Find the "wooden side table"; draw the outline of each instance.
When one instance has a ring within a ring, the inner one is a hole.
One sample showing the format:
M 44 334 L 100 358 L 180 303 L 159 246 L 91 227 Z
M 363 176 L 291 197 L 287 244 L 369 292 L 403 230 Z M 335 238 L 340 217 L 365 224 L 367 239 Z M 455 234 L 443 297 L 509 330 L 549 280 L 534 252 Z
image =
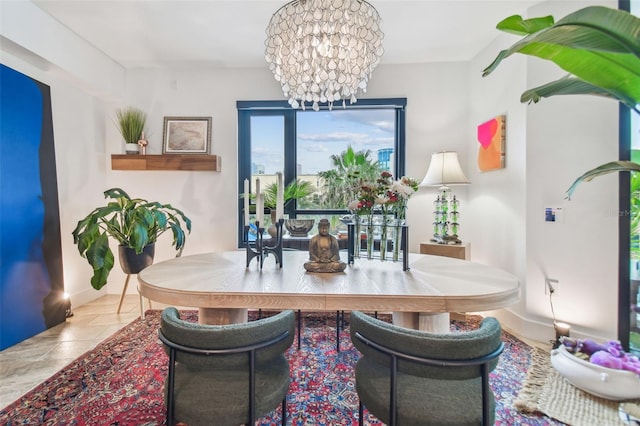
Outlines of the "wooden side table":
M 429 242 L 420 243 L 420 254 L 424 254 L 441 256 L 455 258 L 465 260 L 470 260 L 470 243 L 465 243 L 457 245 L 448 245 Z
M 448 245 L 429 242 L 420 243 L 420 254 L 434 255 L 465 260 L 470 260 L 470 243 L 465 243 L 457 245 Z M 466 321 L 466 313 L 460 312 L 450 312 L 450 318 L 452 319 L 464 322 Z

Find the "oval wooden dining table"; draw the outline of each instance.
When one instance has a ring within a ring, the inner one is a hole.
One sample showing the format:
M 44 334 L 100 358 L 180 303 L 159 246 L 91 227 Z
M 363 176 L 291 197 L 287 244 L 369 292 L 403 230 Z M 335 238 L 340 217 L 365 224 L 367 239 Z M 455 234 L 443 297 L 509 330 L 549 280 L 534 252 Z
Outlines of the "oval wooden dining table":
M 146 268 L 138 275 L 140 295 L 151 300 L 178 306 L 199 308 L 199 322 L 209 324 L 222 324 L 247 321 L 247 309 L 279 310 L 288 309 L 307 311 L 344 311 L 360 310 L 370 312 L 393 312 L 393 323 L 406 327 L 438 332 L 449 331 L 449 312 L 477 312 L 503 308 L 517 302 L 520 297 L 520 285 L 516 276 L 495 267 L 447 257 L 409 253 L 409 270 L 403 272 L 402 263 L 358 258 L 341 273 L 308 273 L 303 266 L 310 254 L 304 251 L 283 251 L 283 267 L 279 268 L 272 256 L 266 257 L 262 270 L 254 260 L 246 268 L 246 253 L 241 250 L 189 255 L 159 262 Z

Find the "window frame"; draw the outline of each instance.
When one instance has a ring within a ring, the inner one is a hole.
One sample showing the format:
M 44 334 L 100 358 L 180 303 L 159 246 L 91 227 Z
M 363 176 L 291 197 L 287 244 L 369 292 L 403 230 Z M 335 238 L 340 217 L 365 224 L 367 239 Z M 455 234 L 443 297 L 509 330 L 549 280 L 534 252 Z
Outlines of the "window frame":
M 244 185 L 244 179 L 249 179 L 251 192 L 253 188 L 251 169 L 251 118 L 265 116 L 282 116 L 284 120 L 284 175 L 288 178 L 284 185 L 297 178 L 296 158 L 297 152 L 297 113 L 302 109 L 293 109 L 287 101 L 259 100 L 255 101 L 236 101 L 238 118 L 238 188 L 242 189 Z M 394 176 L 399 177 L 405 175 L 406 141 L 406 98 L 374 98 L 372 99 L 360 99 L 354 104 L 346 103 L 345 109 L 394 109 L 396 122 L 394 148 Z M 335 210 L 321 209 L 298 209 L 296 201 L 285 205 L 285 214 L 294 219 L 298 214 L 320 215 L 324 214 L 331 215 L 348 213 L 346 209 Z M 243 200 L 238 196 L 237 214 L 238 222 L 238 248 L 245 246 L 243 223 Z M 321 104 L 321 110 L 340 110 L 344 107 L 340 104 L 334 104 L 331 109 L 327 104 Z

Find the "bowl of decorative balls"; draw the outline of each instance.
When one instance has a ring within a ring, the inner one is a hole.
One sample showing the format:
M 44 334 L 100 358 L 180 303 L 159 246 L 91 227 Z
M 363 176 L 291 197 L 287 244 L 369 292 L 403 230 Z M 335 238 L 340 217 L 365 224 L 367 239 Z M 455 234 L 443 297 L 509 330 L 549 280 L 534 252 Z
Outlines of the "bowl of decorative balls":
M 551 362 L 554 368 L 574 386 L 584 391 L 599 397 L 611 400 L 627 400 L 640 398 L 640 360 L 635 356 L 625 352 L 619 341 L 612 341 L 602 344 L 589 339 L 575 339 L 563 337 L 558 348 L 551 351 Z

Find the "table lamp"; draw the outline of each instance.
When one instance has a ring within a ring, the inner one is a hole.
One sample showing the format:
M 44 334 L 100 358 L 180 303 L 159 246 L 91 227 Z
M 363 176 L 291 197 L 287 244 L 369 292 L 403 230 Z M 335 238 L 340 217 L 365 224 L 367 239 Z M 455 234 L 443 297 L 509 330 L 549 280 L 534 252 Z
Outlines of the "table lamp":
M 439 186 L 439 192 L 434 203 L 434 208 L 433 237 L 430 241 L 440 244 L 461 244 L 461 240 L 458 238 L 459 222 L 459 213 L 458 211 L 459 203 L 449 186 L 452 185 L 459 185 L 470 184 L 463 172 L 456 152 L 450 151 L 443 151 L 432 154 L 431 162 L 425 176 L 420 185 L 421 186 Z

